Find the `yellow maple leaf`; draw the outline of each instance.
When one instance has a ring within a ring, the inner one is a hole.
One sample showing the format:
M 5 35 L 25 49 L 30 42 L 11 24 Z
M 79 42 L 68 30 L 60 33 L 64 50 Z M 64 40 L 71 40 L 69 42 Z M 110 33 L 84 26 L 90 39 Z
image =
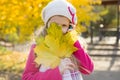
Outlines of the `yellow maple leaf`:
M 36 63 L 40 65 L 41 64 L 47 67 L 54 68 L 58 66 L 60 62 L 61 59 L 66 57 L 70 57 L 74 51 L 78 50 L 76 49 L 78 48 L 74 47 L 74 44 L 77 39 L 77 35 L 76 35 L 75 31 L 67 32 L 69 33 L 63 34 L 62 31 L 61 26 L 59 26 L 55 23 L 52 23 L 48 29 L 47 30 L 47 35 L 44 37 L 40 36 L 42 37 L 40 37 L 36 40 L 37 42 L 36 46 L 34 50 L 37 56 L 35 60 Z

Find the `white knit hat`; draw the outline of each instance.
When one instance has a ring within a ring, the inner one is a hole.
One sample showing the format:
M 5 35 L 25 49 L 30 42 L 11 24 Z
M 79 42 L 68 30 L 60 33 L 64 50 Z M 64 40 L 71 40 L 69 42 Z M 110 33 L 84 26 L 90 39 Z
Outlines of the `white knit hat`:
M 74 7 L 75 6 L 71 6 L 73 5 L 69 3 L 65 0 L 54 0 L 50 2 L 42 11 L 42 18 L 45 24 L 46 23 L 47 23 L 49 19 L 53 16 L 57 15 L 61 15 L 66 17 L 72 22 L 70 23 L 77 24 L 76 10 Z

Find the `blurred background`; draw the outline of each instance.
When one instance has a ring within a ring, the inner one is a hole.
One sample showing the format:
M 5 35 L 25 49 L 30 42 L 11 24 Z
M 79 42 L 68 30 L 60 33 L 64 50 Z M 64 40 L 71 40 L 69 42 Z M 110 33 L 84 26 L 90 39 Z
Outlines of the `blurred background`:
M 70 2 L 76 7 L 77 11 L 78 20 L 78 24 L 76 29 L 79 34 L 84 38 L 88 45 L 87 44 L 87 49 L 89 54 L 93 60 L 95 65 L 95 69 L 93 73 L 90 75 L 83 75 L 84 79 L 85 80 L 119 80 L 120 78 L 119 73 L 120 75 L 120 18 L 120 0 L 67 0 Z M 38 34 L 40 30 L 40 28 L 45 25 L 44 24 L 41 18 L 41 11 L 46 4 L 52 0 L 1 0 L 0 3 L 0 80 L 21 80 L 21 76 L 28 56 L 31 44 L 33 44 L 34 40 Z

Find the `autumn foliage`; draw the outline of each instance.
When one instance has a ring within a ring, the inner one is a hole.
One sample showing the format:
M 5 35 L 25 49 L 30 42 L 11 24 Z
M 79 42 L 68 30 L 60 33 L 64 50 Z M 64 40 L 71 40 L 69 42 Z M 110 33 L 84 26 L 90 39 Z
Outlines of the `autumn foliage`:
M 41 17 L 41 11 L 45 5 L 47 5 L 48 2 L 52 0 L 49 0 L 17 0 L 1 0 L 0 3 L 0 40 L 7 41 L 14 43 L 17 43 L 24 42 L 31 39 L 30 38 L 31 34 L 43 24 Z M 86 28 L 81 25 L 81 23 L 85 23 L 85 25 L 89 25 L 90 21 L 94 21 L 94 22 L 99 19 L 100 19 L 100 14 L 93 11 L 94 9 L 95 8 L 91 5 L 97 4 L 100 4 L 101 2 L 101 0 L 67 0 L 69 1 L 75 6 L 77 10 L 78 22 L 77 28 L 79 32 L 82 32 L 86 30 Z
M 42 8 L 51 0 L 34 0 L 36 1 L 32 0 L 1 0 L 0 3 L 0 40 L 15 42 L 23 42 L 30 39 L 30 35 L 36 30 L 36 28 L 43 24 L 41 19 L 41 15 L 40 15 Z

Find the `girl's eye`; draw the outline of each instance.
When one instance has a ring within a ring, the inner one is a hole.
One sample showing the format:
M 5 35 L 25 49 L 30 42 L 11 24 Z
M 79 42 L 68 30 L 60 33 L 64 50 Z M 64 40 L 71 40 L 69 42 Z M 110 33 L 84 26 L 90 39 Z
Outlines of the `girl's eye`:
M 69 25 L 69 29 L 73 29 L 72 25 Z

